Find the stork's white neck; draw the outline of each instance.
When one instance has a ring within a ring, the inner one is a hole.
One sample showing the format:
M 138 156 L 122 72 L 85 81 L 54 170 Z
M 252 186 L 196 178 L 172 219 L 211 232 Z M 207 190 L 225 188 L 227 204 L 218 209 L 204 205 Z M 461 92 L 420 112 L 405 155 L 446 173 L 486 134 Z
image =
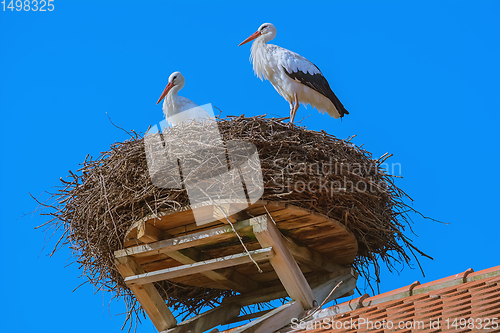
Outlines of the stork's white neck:
M 172 116 L 174 114 L 180 112 L 181 104 L 181 98 L 178 94 L 178 92 L 182 89 L 182 85 L 175 85 L 169 92 L 166 97 L 164 101 L 163 109 L 166 117 Z
M 269 61 L 269 55 L 267 51 L 267 41 L 262 37 L 258 37 L 252 44 L 251 50 L 251 54 L 250 58 L 253 64 L 253 68 L 256 76 L 262 80 L 264 78 L 269 80 L 270 75 L 268 67 Z
M 174 85 L 170 90 L 166 97 L 166 100 L 168 100 L 171 102 L 175 102 L 179 97 L 178 92 L 183 88 L 184 84 L 185 83 L 181 83 L 177 85 Z

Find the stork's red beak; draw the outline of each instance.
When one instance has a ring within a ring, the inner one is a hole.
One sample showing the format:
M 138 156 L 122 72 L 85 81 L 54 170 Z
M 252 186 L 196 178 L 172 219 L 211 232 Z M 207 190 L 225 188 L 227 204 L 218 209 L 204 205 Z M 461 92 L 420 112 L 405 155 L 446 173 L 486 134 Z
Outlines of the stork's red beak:
M 261 32 L 259 31 L 257 31 L 254 33 L 241 43 L 237 46 L 240 46 L 251 41 L 255 39 L 261 35 Z
M 157 102 L 156 104 L 159 104 L 165 97 L 168 93 L 170 89 L 174 86 L 172 83 L 168 83 L 168 84 L 164 90 L 161 96 Z

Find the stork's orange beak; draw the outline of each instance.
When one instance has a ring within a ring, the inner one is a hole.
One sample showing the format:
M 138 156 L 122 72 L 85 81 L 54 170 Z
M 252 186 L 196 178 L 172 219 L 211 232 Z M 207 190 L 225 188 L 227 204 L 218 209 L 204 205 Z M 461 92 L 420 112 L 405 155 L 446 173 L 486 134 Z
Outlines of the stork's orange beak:
M 174 85 L 172 83 L 168 83 L 168 84 L 164 90 L 161 96 L 157 102 L 156 104 L 159 104 L 165 97 Z
M 254 33 L 241 43 L 237 46 L 240 46 L 251 41 L 255 39 L 261 35 L 261 32 L 259 31 L 257 31 Z

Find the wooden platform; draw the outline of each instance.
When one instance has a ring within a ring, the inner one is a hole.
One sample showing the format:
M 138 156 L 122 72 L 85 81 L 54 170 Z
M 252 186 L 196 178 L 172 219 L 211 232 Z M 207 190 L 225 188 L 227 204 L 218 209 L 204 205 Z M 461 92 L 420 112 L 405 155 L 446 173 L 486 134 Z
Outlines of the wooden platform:
M 151 215 L 133 224 L 127 232 L 124 249 L 115 252 L 117 267 L 159 331 L 178 332 L 199 332 L 227 321 L 236 321 L 242 306 L 288 296 L 292 298 L 291 304 L 275 313 L 273 321 L 265 320 L 263 324 L 255 320 L 253 325 L 263 325 L 265 333 L 270 322 L 277 323 L 276 316 L 281 317 L 290 311 L 297 316 L 305 310 L 310 309 L 322 302 L 339 281 L 343 281 L 342 287 L 337 290 L 333 298 L 341 296 L 354 289 L 357 276 L 349 267 L 355 258 L 358 250 L 356 238 L 343 224 L 327 217 L 292 205 L 275 202 L 258 201 L 250 206 L 240 201 L 208 202 L 174 211 L 169 211 Z M 239 291 L 240 295 L 225 300 L 222 306 L 201 315 L 194 320 L 178 324 L 151 283 L 165 279 L 187 285 Z M 234 231 L 235 229 L 246 245 L 246 251 Z

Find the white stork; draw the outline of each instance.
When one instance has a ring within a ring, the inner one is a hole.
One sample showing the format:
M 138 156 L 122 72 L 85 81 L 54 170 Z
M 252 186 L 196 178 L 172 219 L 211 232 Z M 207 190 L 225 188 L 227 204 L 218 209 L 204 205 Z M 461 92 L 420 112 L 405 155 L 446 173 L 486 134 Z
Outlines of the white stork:
M 163 108 L 162 108 L 166 118 L 166 122 L 173 126 L 182 122 L 188 122 L 193 120 L 198 121 L 205 119 L 210 119 L 209 113 L 187 98 L 178 95 L 178 93 L 184 86 L 185 82 L 185 78 L 180 72 L 176 71 L 170 75 L 168 83 L 157 103 L 158 105 L 164 98 Z
M 277 32 L 275 26 L 270 23 L 265 23 L 260 26 L 258 30 L 240 44 L 239 46 L 254 40 L 251 49 L 251 60 L 253 60 L 253 68 L 255 73 L 260 79 L 264 78 L 270 81 L 279 94 L 289 102 L 290 106 L 290 120 L 292 124 L 300 102 L 306 107 L 308 103 L 322 113 L 326 112 L 331 116 L 337 119 L 349 113 L 331 89 L 327 81 L 317 66 L 298 54 L 278 46 L 266 43 L 275 38 Z

